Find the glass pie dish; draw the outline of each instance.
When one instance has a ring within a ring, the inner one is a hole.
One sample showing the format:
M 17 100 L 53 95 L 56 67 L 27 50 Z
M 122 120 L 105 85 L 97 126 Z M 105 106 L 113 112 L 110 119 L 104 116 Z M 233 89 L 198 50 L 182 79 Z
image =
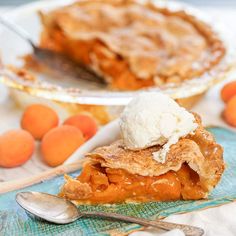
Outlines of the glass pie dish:
M 171 12 L 181 12 L 190 17 L 194 17 L 210 27 L 216 34 L 223 43 L 226 51 L 218 63 L 208 70 L 198 76 L 194 76 L 188 80 L 184 80 L 178 83 L 165 83 L 157 87 L 155 85 L 134 91 L 122 91 L 111 89 L 103 89 L 91 83 L 69 78 L 62 80 L 53 78 L 37 73 L 32 76 L 26 71 L 21 70 L 17 72 L 4 67 L 1 71 L 1 76 L 0 80 L 9 87 L 14 89 L 13 93 L 19 102 L 23 103 L 27 103 L 32 100 L 32 96 L 45 100 L 56 102 L 69 110 L 73 113 L 84 110 L 90 112 L 103 124 L 107 122 L 121 110 L 123 106 L 129 102 L 131 98 L 141 91 L 160 91 L 169 95 L 180 103 L 183 107 L 190 108 L 214 85 L 225 78 L 232 68 L 232 62 L 226 33 L 219 27 L 199 11 L 183 4 L 163 1 L 153 1 L 152 3 L 159 9 L 165 9 Z M 48 12 L 61 6 L 65 5 L 64 1 L 45 2 L 44 1 L 25 6 L 4 15 L 13 21 L 17 22 L 28 31 L 35 41 L 39 43 L 42 28 L 37 11 Z M 22 65 L 22 61 L 19 57 L 31 52 L 30 46 L 5 29 L 2 28 L 0 33 L 2 37 L 0 41 L 4 42 L 1 47 L 3 63 L 17 66 Z M 75 1 L 69 1 L 65 4 L 73 3 Z M 11 49 L 11 55 L 8 54 Z M 141 5 L 143 1 L 139 1 Z

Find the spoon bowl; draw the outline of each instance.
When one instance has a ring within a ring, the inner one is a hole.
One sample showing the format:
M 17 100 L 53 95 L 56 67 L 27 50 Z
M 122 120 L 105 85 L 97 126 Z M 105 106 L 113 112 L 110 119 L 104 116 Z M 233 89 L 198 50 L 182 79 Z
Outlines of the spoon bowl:
M 21 192 L 16 195 L 16 200 L 17 202 L 23 209 L 37 217 L 53 223 L 60 224 L 65 224 L 70 223 L 74 221 L 83 216 L 78 210 L 76 206 L 71 202 L 60 197 L 49 194 L 37 192 Z

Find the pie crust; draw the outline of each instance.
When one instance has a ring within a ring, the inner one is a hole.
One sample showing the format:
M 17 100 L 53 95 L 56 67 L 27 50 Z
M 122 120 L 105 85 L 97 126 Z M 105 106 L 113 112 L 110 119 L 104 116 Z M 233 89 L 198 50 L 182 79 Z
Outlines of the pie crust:
M 202 125 L 199 117 L 195 115 L 197 121 L 199 125 L 195 133 L 180 139 L 176 144 L 172 145 L 167 155 L 166 162 L 162 164 L 153 159 L 152 153 L 157 151 L 162 147 L 157 145 L 152 147 L 137 151 L 126 150 L 121 139 L 108 146 L 101 147 L 86 155 L 88 159 L 80 175 L 75 180 L 66 175 L 66 182 L 62 188 L 60 195 L 68 199 L 77 201 L 77 203 L 87 203 L 92 204 L 128 202 L 126 201 L 137 202 L 179 200 L 179 199 L 192 200 L 206 198 L 211 190 L 216 186 L 220 179 L 225 168 L 223 157 L 223 149 L 220 145 L 216 143 L 212 134 L 205 130 Z

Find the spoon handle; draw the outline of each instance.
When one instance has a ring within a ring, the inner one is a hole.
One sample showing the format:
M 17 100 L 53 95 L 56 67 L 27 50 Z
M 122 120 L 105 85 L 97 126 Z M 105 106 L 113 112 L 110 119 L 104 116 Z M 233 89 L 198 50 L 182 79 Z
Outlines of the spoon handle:
M 151 220 L 135 217 L 127 216 L 115 213 L 98 212 L 92 211 L 94 212 L 83 212 L 83 216 L 94 217 L 100 217 L 105 218 L 116 219 L 128 222 L 136 223 L 145 226 L 150 226 L 158 228 L 165 230 L 169 230 L 178 229 L 182 230 L 187 236 L 200 236 L 204 234 L 204 230 L 198 227 L 190 226 L 191 225 L 178 224 L 156 220 Z

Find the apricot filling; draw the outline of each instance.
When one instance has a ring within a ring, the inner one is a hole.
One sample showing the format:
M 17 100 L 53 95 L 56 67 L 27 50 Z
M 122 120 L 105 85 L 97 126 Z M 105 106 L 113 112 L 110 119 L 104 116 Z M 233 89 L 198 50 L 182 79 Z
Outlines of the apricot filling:
M 205 192 L 200 183 L 198 174 L 191 169 L 187 164 L 183 164 L 181 168 L 177 172 L 169 171 L 166 173 L 159 176 L 144 176 L 131 174 L 124 170 L 101 167 L 100 164 L 87 163 L 84 167 L 80 175 L 74 180 L 69 178 L 63 187 L 60 194 L 61 196 L 71 200 L 75 200 L 81 203 L 101 204 L 102 203 L 116 203 L 128 201 L 140 202 L 155 201 L 163 201 L 183 199 L 200 199 L 205 196 Z
M 153 79 L 149 78 L 144 80 L 138 78 L 130 71 L 128 63 L 123 60 L 123 59 L 116 55 L 109 56 L 106 52 L 107 51 L 110 53 L 104 44 L 98 40 L 85 41 L 79 40 L 73 40 L 66 38 L 61 29 L 55 28 L 49 29 L 45 29 L 41 36 L 41 46 L 45 48 L 63 53 L 75 61 L 75 62 L 82 63 L 88 66 L 92 63 L 90 55 L 91 51 L 96 57 L 99 62 L 100 70 L 109 77 L 113 78 L 111 86 L 113 89 L 126 90 L 136 90 L 145 87 L 149 87 L 155 84 Z

